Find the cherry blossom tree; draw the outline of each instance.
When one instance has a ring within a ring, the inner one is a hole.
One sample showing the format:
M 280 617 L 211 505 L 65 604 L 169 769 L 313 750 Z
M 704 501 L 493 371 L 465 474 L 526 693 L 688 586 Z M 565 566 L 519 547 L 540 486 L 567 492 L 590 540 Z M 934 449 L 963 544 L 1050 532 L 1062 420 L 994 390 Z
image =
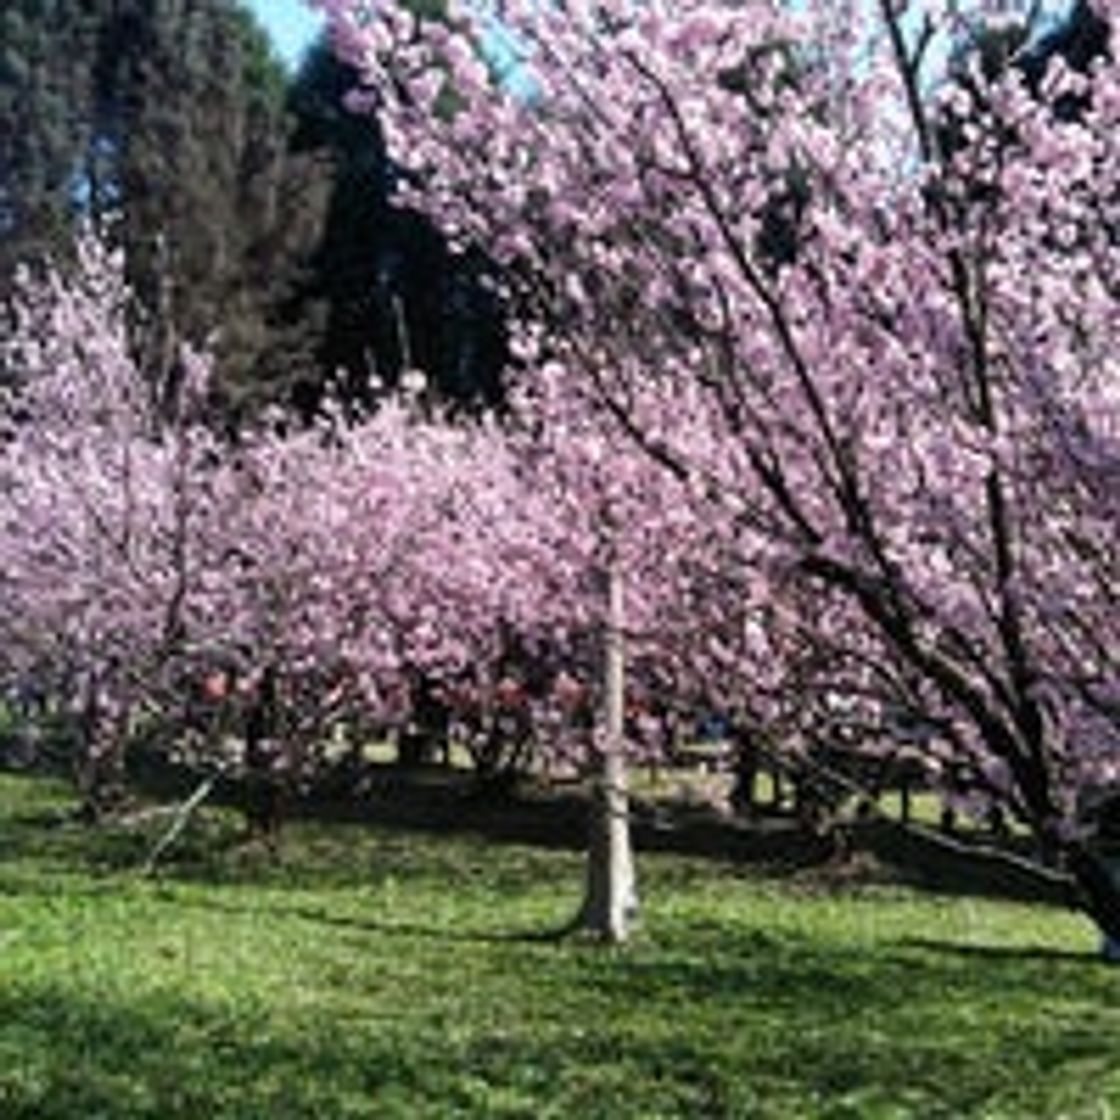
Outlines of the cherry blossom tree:
M 937 77 L 962 7 L 937 3 L 562 3 L 451 4 L 440 22 L 425 21 L 401 4 L 322 0 L 339 49 L 367 78 L 355 105 L 379 112 L 392 146 L 409 164 L 406 192 L 456 238 L 484 245 L 502 265 L 529 364 L 557 363 L 615 422 L 618 433 L 687 485 L 717 531 L 709 568 L 754 589 L 758 609 L 747 621 L 760 659 L 734 664 L 743 696 L 772 703 L 783 691 L 751 683 L 801 680 L 825 705 L 861 724 L 921 723 L 928 770 L 978 806 L 999 804 L 1029 828 L 1044 859 L 1060 862 L 1076 883 L 1078 903 L 1112 936 L 1120 935 L 1120 893 L 1093 845 L 1086 803 L 1115 780 L 1119 751 L 1117 651 L 1118 308 L 1120 84 L 1108 59 L 1077 75 L 1056 59 L 1032 90 L 1015 67 L 971 76 L 985 98 L 960 106 L 961 86 Z M 498 82 L 485 61 L 492 19 L 522 52 L 520 80 Z M 767 251 L 766 229 L 778 204 L 788 226 L 783 254 Z M 938 147 L 939 113 L 963 121 L 951 152 Z M 819 653 L 793 675 L 790 647 Z M 1085 108 L 1074 120 L 1054 107 L 1074 95 Z M 975 5 L 980 17 L 1005 18 L 1002 4 Z M 797 183 L 796 205 L 780 208 L 789 183 Z M 1112 0 L 1094 5 L 1105 19 L 1117 16 Z
M 193 414 L 202 401 L 208 370 L 205 358 L 183 348 L 165 385 L 146 384 L 132 359 L 127 324 L 130 297 L 119 258 L 91 236 L 79 240 L 73 271 L 21 277 L 14 309 L 14 330 L 5 345 L 4 362 L 15 378 L 3 403 L 3 433 L 0 439 L 0 497 L 4 530 L 0 535 L 1 669 L 8 678 L 34 678 L 76 713 L 80 742 L 76 767 L 87 810 L 95 816 L 121 791 L 123 730 L 181 637 L 198 561 L 194 547 L 205 512 L 205 465 L 215 442 Z
M 688 573 L 685 560 L 696 533 L 695 508 L 680 480 L 628 443 L 610 439 L 611 423 L 593 396 L 576 391 L 561 364 L 545 362 L 513 399 L 515 425 L 509 435 L 523 488 L 521 509 L 534 511 L 534 537 L 545 545 L 541 564 L 519 578 L 522 624 L 542 633 L 559 658 L 564 673 L 547 699 L 555 723 L 568 724 L 543 746 L 593 764 L 594 779 L 585 902 L 573 925 L 609 942 L 625 942 L 638 915 L 637 880 L 630 836 L 627 761 L 637 753 L 661 753 L 666 746 L 665 727 L 649 706 L 635 706 L 632 681 L 644 682 L 650 692 L 669 681 L 667 653 L 680 645 L 684 635 L 673 628 L 671 606 L 684 592 Z M 574 684 L 586 696 L 583 721 L 573 721 L 562 694 Z M 591 635 L 592 663 L 580 657 L 580 635 Z M 541 585 L 544 573 L 551 573 L 554 588 Z
M 624 528 L 644 524 L 628 507 L 644 496 L 641 485 L 603 462 L 596 414 L 548 393 L 545 379 L 517 407 L 517 423 L 502 429 L 491 419 L 456 426 L 424 411 L 415 397 L 391 399 L 358 420 L 328 411 L 313 426 L 297 428 L 281 415 L 233 440 L 219 440 L 202 425 L 205 361 L 184 351 L 167 386 L 147 383 L 132 359 L 126 324 L 130 298 L 118 256 L 86 237 L 72 272 L 25 278 L 6 360 L 19 379 L 7 402 L 0 462 L 5 523 L 2 581 L 4 676 L 17 681 L 35 674 L 80 716 L 79 780 L 92 815 L 107 809 L 123 783 L 125 745 L 139 722 L 161 737 L 161 748 L 204 771 L 242 779 L 251 826 L 273 842 L 286 792 L 320 770 L 332 725 L 342 720 L 402 730 L 414 717 L 418 680 L 452 698 L 470 684 L 489 722 L 514 699 L 553 757 L 600 758 L 615 776 L 602 784 L 601 849 L 619 857 L 591 860 L 589 923 L 622 922 L 619 898 L 632 899 L 617 682 L 610 735 L 594 735 L 606 643 L 619 681 L 619 622 L 607 644 L 608 572 L 624 565 L 634 589 L 650 540 Z M 618 864 L 621 886 L 603 877 L 595 869 Z M 533 683 L 510 650 L 538 665 Z M 647 485 L 667 483 L 640 458 Z M 651 613 L 632 592 L 631 617 Z

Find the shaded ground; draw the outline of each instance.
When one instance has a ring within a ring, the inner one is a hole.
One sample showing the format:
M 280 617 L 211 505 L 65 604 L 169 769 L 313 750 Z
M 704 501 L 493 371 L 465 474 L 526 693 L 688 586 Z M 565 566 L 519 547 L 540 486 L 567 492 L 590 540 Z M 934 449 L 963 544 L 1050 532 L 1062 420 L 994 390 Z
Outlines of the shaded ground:
M 999 858 L 1001 852 L 1022 857 L 1030 852 L 1024 837 L 995 839 L 985 832 L 963 830 L 948 842 L 931 826 L 904 827 L 884 818 L 849 821 L 834 835 L 809 834 L 790 813 L 762 807 L 749 819 L 723 814 L 701 803 L 645 795 L 632 801 L 634 842 L 640 851 L 706 857 L 751 866 L 756 873 L 784 877 L 796 872 L 801 882 L 842 888 L 861 883 L 904 884 L 955 895 L 978 895 L 1066 906 L 1070 901 L 1065 887 L 1016 863 Z M 405 770 L 389 765 L 374 765 L 365 772 L 360 796 L 332 797 L 327 790 L 287 802 L 286 814 L 293 819 L 361 823 L 439 834 L 471 835 L 488 841 L 581 851 L 587 834 L 587 799 L 579 783 L 543 785 L 527 782 L 501 796 L 480 795 L 473 775 L 465 770 L 434 767 Z M 161 767 L 136 772 L 140 785 L 165 799 L 185 798 L 195 783 L 191 777 Z M 220 787 L 212 800 L 236 806 L 242 796 L 234 786 Z
M 752 866 L 757 873 L 784 876 L 797 872 L 802 880 L 841 888 L 863 883 L 897 883 L 958 895 L 971 894 L 1066 905 L 1065 890 L 1024 868 L 998 858 L 1001 851 L 1021 854 L 1026 846 L 1010 840 L 999 842 L 980 834 L 963 834 L 948 844 L 930 828 L 906 828 L 881 819 L 847 823 L 836 837 L 808 833 L 790 814 L 761 813 L 749 820 L 725 816 L 700 806 L 634 804 L 634 843 L 640 851 L 707 857 Z M 383 793 L 359 806 L 308 803 L 296 811 L 316 819 L 360 819 L 436 833 L 472 833 L 491 841 L 581 850 L 587 830 L 585 797 L 578 793 L 537 792 L 495 803 L 472 799 L 455 786 L 388 780 Z

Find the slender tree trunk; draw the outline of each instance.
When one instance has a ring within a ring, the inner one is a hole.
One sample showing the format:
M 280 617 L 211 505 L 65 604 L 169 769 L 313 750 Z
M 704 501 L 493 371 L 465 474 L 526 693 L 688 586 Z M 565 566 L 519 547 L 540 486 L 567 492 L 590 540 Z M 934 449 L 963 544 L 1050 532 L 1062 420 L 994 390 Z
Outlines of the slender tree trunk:
M 627 770 L 625 755 L 624 730 L 625 651 L 623 637 L 623 598 L 621 574 L 613 564 L 609 574 L 609 607 L 605 662 L 605 735 L 600 769 L 592 799 L 585 899 L 576 926 L 605 942 L 621 943 L 627 940 L 639 911 L 630 829 Z
M 432 682 L 427 676 L 419 675 L 411 688 L 411 717 L 398 742 L 398 764 L 405 768 L 416 768 L 439 761 L 446 766 L 450 756 L 450 741 L 449 712 L 446 706 L 435 694 Z
M 730 736 L 733 744 L 733 787 L 731 793 L 731 803 L 736 813 L 746 816 L 753 816 L 756 806 L 756 788 L 761 759 L 757 741 L 751 731 L 741 726 L 733 726 Z
M 274 666 L 266 666 L 246 714 L 244 733 L 245 743 L 244 808 L 248 837 L 261 838 L 270 851 L 276 852 L 284 813 L 286 770 L 282 772 L 287 744 L 280 723 L 278 684 Z
M 78 751 L 74 763 L 75 780 L 79 797 L 78 816 L 90 824 L 96 823 L 121 806 L 125 798 L 126 778 L 124 731 L 117 721 L 108 719 L 103 709 L 99 682 L 92 680 L 87 684 L 78 731 Z
M 1067 845 L 1063 854 L 1066 868 L 1076 883 L 1079 895 L 1077 901 L 1080 906 L 1097 925 L 1102 934 L 1112 943 L 1120 947 L 1120 867 L 1113 871 L 1108 860 L 1084 844 Z M 1111 857 L 1120 866 L 1120 854 Z

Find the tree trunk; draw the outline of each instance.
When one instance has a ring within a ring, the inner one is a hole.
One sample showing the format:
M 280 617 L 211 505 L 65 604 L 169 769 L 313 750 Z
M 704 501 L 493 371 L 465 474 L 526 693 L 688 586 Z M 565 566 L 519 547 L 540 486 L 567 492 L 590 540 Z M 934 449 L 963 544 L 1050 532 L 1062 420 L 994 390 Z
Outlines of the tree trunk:
M 244 810 L 248 837 L 262 839 L 270 851 L 276 851 L 284 814 L 285 774 L 279 715 L 278 683 L 275 669 L 268 665 L 262 674 L 246 713 L 244 732 L 245 744 Z
M 1120 945 L 1120 877 L 1113 873 L 1103 857 L 1084 844 L 1072 844 L 1066 846 L 1064 853 L 1066 868 L 1075 881 L 1079 892 L 1078 904 L 1097 925 L 1106 939 L 1114 945 Z
M 97 739 L 84 744 L 76 768 L 76 781 L 79 797 L 78 817 L 88 823 L 95 824 L 122 808 L 126 799 L 126 770 L 123 740 L 100 734 Z
M 402 730 L 398 742 L 398 763 L 401 767 L 414 769 L 439 761 L 446 766 L 450 759 L 450 713 L 445 703 L 436 696 L 431 679 L 421 675 L 416 678 L 411 689 L 412 713 L 407 726 Z
M 94 824 L 121 807 L 125 799 L 126 776 L 124 731 L 115 720 L 107 719 L 103 710 L 98 682 L 92 680 L 87 686 L 78 729 L 78 750 L 74 762 L 75 781 L 79 798 L 78 817 L 88 823 Z
M 730 797 L 731 804 L 735 812 L 743 816 L 753 816 L 756 806 L 756 785 L 761 762 L 761 756 L 756 738 L 747 728 L 740 726 L 732 726 L 731 737 L 734 751 L 733 762 L 733 785 Z
M 636 878 L 631 842 L 624 734 L 624 688 L 625 654 L 623 638 L 623 605 L 621 576 L 613 565 L 609 574 L 609 607 L 605 663 L 605 733 L 601 763 L 593 795 L 587 866 L 586 895 L 576 926 L 599 939 L 611 943 L 621 943 L 627 940 L 638 913 Z

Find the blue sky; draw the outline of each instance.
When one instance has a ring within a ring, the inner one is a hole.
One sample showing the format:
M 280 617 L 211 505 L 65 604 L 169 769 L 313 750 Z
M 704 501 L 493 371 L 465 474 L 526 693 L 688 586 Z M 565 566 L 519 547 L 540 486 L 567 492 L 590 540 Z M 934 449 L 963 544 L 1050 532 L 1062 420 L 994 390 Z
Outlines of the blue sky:
M 314 39 L 323 21 L 318 13 L 312 12 L 304 0 L 242 0 L 272 37 L 278 53 L 292 70 L 297 66 L 304 50 Z M 495 22 L 491 25 L 487 48 L 491 61 L 514 90 L 524 95 L 532 94 L 532 81 L 518 61 L 521 51 L 510 35 Z
M 313 40 L 322 21 L 320 16 L 310 10 L 303 0 L 245 0 L 247 5 L 270 34 L 280 55 L 289 66 L 293 67 L 298 63 L 304 49 Z
M 291 68 L 297 65 L 304 50 L 313 40 L 322 22 L 322 18 L 318 13 L 312 12 L 304 0 L 243 0 L 272 37 L 278 53 Z M 520 52 L 504 33 L 497 31 L 493 36 L 490 46 L 493 61 L 501 69 L 507 69 L 506 80 L 518 84 L 526 79 L 517 73 L 516 57 Z M 1050 0 L 1043 6 L 1052 12 L 1064 10 L 1069 7 L 1069 0 Z

